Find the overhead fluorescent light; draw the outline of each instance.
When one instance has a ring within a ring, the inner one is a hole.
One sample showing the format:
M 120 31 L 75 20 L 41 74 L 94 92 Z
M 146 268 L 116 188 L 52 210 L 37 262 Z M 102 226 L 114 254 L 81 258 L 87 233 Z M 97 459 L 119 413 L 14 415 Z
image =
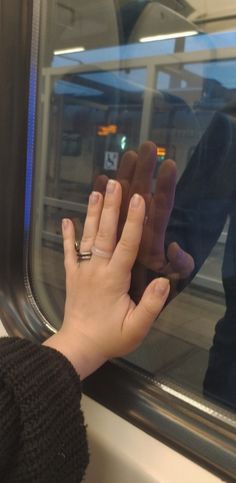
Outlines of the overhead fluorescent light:
M 150 42 L 159 40 L 163 40 L 172 39 L 196 35 L 199 33 L 195 30 L 192 31 L 180 32 L 165 34 L 155 35 L 153 36 L 143 37 L 139 39 L 139 42 L 145 43 L 146 42 Z
M 129 43 L 142 42 L 149 42 L 159 40 L 173 39 L 195 35 L 199 33 L 198 28 L 190 21 L 173 10 L 155 1 L 151 1 L 146 4 L 135 23 L 129 36 Z
M 59 50 L 54 51 L 54 55 L 61 55 L 74 53 L 78 53 L 86 50 L 85 49 L 84 47 L 74 47 L 76 48 L 71 48 Z

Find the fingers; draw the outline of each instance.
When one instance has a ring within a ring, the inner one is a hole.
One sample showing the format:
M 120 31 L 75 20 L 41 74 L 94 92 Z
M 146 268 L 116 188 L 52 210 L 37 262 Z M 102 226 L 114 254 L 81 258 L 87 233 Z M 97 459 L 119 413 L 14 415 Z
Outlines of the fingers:
M 90 196 L 88 205 L 87 212 L 82 238 L 80 242 L 80 251 L 83 252 L 90 251 L 94 243 L 95 239 L 97 233 L 101 215 L 103 204 L 103 197 L 100 192 L 93 191 Z
M 122 180 L 127 180 L 131 182 L 135 169 L 138 157 L 136 152 L 131 150 L 125 152 L 121 159 L 117 174 L 117 180 L 122 183 Z
M 122 187 L 122 202 L 120 212 L 118 231 L 118 239 L 120 238 L 126 218 L 130 199 L 130 189 L 132 182 L 133 177 L 138 159 L 138 156 L 136 152 L 130 150 L 125 153 L 122 157 L 117 174 L 117 179 L 120 183 Z
M 155 319 L 159 314 L 164 306 L 166 300 L 168 296 L 170 288 L 169 280 L 164 278 L 159 278 L 154 280 L 149 284 L 144 293 L 139 303 L 130 315 L 123 326 L 124 334 L 128 339 L 132 340 L 132 342 L 135 346 L 139 345 L 150 329 L 152 324 Z
M 169 261 L 171 266 L 171 270 L 179 274 L 179 278 L 184 279 L 184 278 L 188 278 L 190 276 L 194 269 L 194 261 L 191 255 L 186 252 L 183 250 L 181 248 L 175 241 L 168 246 L 167 255 L 167 257 Z
M 127 151 L 122 158 L 117 175 L 117 178 L 122 186 L 122 202 L 118 230 L 118 239 L 120 238 L 127 214 L 130 200 L 133 194 L 138 193 L 142 195 L 145 201 L 147 207 L 148 207 L 151 195 L 152 178 L 156 163 L 156 146 L 151 142 L 147 141 L 140 146 L 138 152 L 132 151 Z
M 117 230 L 118 220 L 122 194 L 121 185 L 114 180 L 109 180 L 107 184 L 105 197 L 99 225 L 94 244 L 98 252 L 103 253 L 112 254 L 116 244 Z M 102 262 L 103 260 L 103 264 L 105 260 L 102 256 L 96 256 L 95 252 L 91 261 Z M 106 260 L 108 263 L 109 259 Z
M 103 195 L 105 194 L 107 182 L 108 182 L 108 178 L 107 176 L 102 174 L 102 175 L 97 176 L 94 182 L 94 186 L 93 187 L 94 191 L 98 191 L 99 192 Z
M 73 269 L 77 266 L 77 258 L 74 245 L 75 241 L 75 233 L 74 226 L 71 220 L 69 219 L 63 219 L 62 222 L 63 245 L 64 249 L 64 264 L 66 272 L 67 272 Z
M 138 194 L 134 194 L 130 202 L 127 217 L 121 237 L 117 245 L 110 263 L 111 268 L 119 275 L 128 274 L 131 270 L 137 256 L 142 235 L 144 217 L 145 215 L 145 203 L 143 198 Z
M 151 202 L 149 207 L 148 214 L 147 223 L 144 230 L 144 239 L 146 237 L 150 238 L 150 230 L 151 228 L 152 248 L 152 254 L 161 259 L 164 259 L 164 243 L 166 230 L 171 212 L 173 207 L 176 182 L 176 164 L 171 160 L 164 161 L 159 170 L 154 197 Z
M 172 159 L 168 159 L 164 161 L 160 167 L 157 178 L 155 193 L 154 195 L 156 203 L 159 205 L 161 210 L 166 211 L 170 213 L 173 207 L 175 193 L 176 181 L 177 173 L 176 164 Z
M 156 145 L 149 140 L 141 145 L 138 151 L 137 156 L 136 168 L 135 171 L 130 189 L 130 197 L 135 193 L 139 193 L 145 198 L 151 193 L 152 181 L 153 173 L 155 168 L 156 162 Z

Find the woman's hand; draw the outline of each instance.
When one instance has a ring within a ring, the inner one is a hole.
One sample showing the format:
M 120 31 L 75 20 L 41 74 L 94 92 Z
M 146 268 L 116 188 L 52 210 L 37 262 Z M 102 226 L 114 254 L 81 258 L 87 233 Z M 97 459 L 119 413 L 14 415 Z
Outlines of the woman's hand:
M 139 345 L 148 332 L 153 321 L 160 312 L 165 302 L 169 292 L 169 281 L 164 278 L 154 279 L 146 289 L 138 305 L 133 302 L 128 294 L 131 280 L 131 271 L 138 253 L 142 236 L 145 213 L 145 203 L 143 197 L 135 193 L 131 198 L 126 221 L 119 241 L 117 244 L 117 231 L 122 195 L 122 190 L 119 182 L 110 180 L 107 185 L 105 198 L 98 192 L 93 192 L 90 196 L 83 236 L 80 245 L 80 252 L 93 252 L 90 260 L 84 260 L 78 263 L 75 248 L 75 234 L 73 224 L 69 219 L 63 220 L 63 231 L 66 278 L 66 299 L 64 321 L 61 329 L 44 343 L 62 352 L 72 363 L 82 379 L 94 371 L 108 359 L 124 355 L 133 350 Z

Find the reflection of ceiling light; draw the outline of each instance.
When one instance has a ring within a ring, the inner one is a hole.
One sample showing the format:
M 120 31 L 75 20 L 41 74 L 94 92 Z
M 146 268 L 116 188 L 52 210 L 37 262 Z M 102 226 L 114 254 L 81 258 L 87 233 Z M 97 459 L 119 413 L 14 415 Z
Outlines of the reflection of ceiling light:
M 157 35 L 153 36 L 143 37 L 138 40 L 143 43 L 146 42 L 150 42 L 160 40 L 164 40 L 178 38 L 191 36 L 199 34 L 198 33 L 198 32 L 194 30 L 190 31 L 180 32 L 165 34 Z
M 186 18 L 182 16 L 175 11 L 155 1 L 150 1 L 145 6 L 132 29 L 129 38 L 129 43 L 154 41 L 155 40 L 174 39 L 198 34 L 199 32 L 195 25 Z
M 54 51 L 54 55 L 60 55 L 74 53 L 78 53 L 83 51 L 86 49 L 83 47 L 77 47 L 75 48 L 71 48 L 59 50 Z

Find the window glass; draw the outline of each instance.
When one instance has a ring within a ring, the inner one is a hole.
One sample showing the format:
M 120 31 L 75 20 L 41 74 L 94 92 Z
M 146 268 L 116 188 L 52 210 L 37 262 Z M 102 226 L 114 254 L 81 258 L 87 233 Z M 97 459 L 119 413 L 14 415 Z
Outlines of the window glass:
M 228 411 L 232 411 L 231 422 L 236 405 L 236 139 L 235 107 L 236 85 L 236 32 L 229 17 L 236 14 L 236 6 L 228 0 L 227 18 L 215 2 L 182 1 L 181 13 L 176 1 L 174 9 L 167 8 L 164 2 L 133 1 L 127 0 L 112 1 L 42 0 L 42 14 L 40 32 L 40 55 L 38 71 L 38 91 L 31 256 L 31 272 L 34 295 L 42 311 L 55 328 L 59 328 L 63 317 L 64 291 L 64 277 L 61 226 L 61 219 L 65 216 L 75 220 L 78 240 L 81 235 L 89 195 L 100 174 L 113 178 L 117 176 L 121 156 L 128 149 L 136 149 L 141 141 L 149 139 L 157 144 L 156 166 L 153 175 L 153 188 L 161 164 L 168 156 L 175 160 L 178 171 L 178 179 L 175 202 L 167 230 L 165 245 L 166 253 L 170 244 L 176 242 L 193 257 L 195 266 L 190 278 L 181 282 L 178 287 L 179 294 L 168 304 L 141 347 L 125 359 L 146 372 L 165 387 L 174 388 L 177 395 L 188 394 L 190 401 L 198 400 L 206 406 L 217 405 L 216 418 Z M 142 266 L 146 282 L 156 276 L 154 265 Z M 137 272 L 133 272 L 133 282 L 137 284 Z

